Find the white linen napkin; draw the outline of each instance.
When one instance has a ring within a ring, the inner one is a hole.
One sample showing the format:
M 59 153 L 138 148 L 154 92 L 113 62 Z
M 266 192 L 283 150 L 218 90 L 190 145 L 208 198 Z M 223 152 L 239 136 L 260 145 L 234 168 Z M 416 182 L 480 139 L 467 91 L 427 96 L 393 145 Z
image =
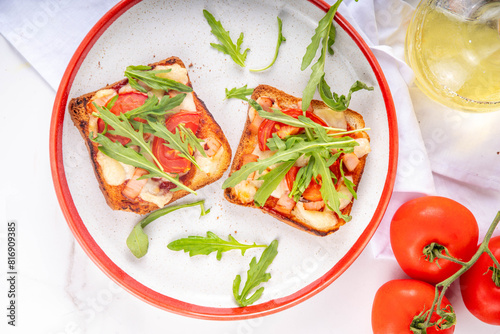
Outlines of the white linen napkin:
M 114 5 L 119 1 L 115 0 L 87 0 L 83 1 L 57 0 L 24 0 L 22 1 L 0 1 L 0 32 L 38 72 L 55 91 L 57 89 L 69 61 L 85 36 L 98 20 Z
M 392 256 L 389 241 L 389 231 L 390 221 L 396 209 L 407 200 L 424 195 L 440 194 L 457 199 L 474 212 L 483 233 L 500 207 L 500 136 L 495 125 L 500 123 L 500 112 L 478 115 L 461 113 L 441 106 L 431 101 L 412 85 L 413 75 L 411 69 L 404 62 L 404 42 L 407 26 L 413 13 L 416 0 L 363 0 L 358 2 L 345 0 L 338 10 L 361 35 L 370 47 L 380 64 L 390 87 L 396 108 L 399 132 L 399 159 L 395 190 L 386 214 L 371 243 L 374 256 Z M 83 38 L 100 17 L 115 4 L 116 0 L 71 1 L 56 0 L 32 1 L 0 1 L 0 32 L 46 80 L 53 89 L 57 88 L 68 62 Z M 440 178 L 435 186 L 434 177 Z

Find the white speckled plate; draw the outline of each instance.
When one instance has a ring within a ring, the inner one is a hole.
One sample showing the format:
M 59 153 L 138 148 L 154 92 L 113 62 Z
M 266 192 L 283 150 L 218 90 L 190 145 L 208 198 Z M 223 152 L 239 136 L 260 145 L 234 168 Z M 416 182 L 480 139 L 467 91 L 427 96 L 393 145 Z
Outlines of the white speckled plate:
M 363 91 L 355 94 L 350 107 L 363 115 L 370 132 L 372 148 L 352 212 L 353 220 L 328 237 L 313 236 L 293 228 L 257 210 L 236 206 L 224 200 L 221 185 L 227 174 L 221 180 L 202 189 L 197 197 L 191 194 L 178 202 L 185 203 L 204 198 L 212 213 L 200 218 L 198 207 L 180 210 L 163 217 L 147 227 L 150 243 L 149 254 L 138 260 L 128 251 L 125 241 L 131 230 L 141 217 L 132 213 L 112 211 L 106 204 L 96 181 L 84 142 L 66 111 L 68 100 L 122 79 L 125 66 L 151 63 L 172 56 L 179 56 L 189 68 L 189 74 L 195 91 L 205 103 L 225 133 L 234 153 L 246 118 L 246 105 L 238 100 L 224 100 L 226 88 L 269 84 L 295 96 L 301 96 L 311 71 L 300 71 L 301 60 L 319 19 L 324 15 L 327 5 L 321 2 L 273 0 L 269 1 L 195 1 L 124 1 L 107 13 L 90 32 L 80 46 L 69 65 L 57 94 L 51 127 L 51 149 L 53 178 L 62 209 L 75 236 L 87 253 L 103 271 L 133 294 L 163 309 L 190 316 L 214 319 L 241 319 L 273 313 L 296 304 L 320 291 L 333 281 L 355 260 L 376 230 L 390 198 L 395 176 L 397 156 L 397 133 L 395 113 L 388 87 L 376 60 L 359 36 L 341 16 L 336 17 L 338 32 L 334 56 L 328 56 L 326 67 L 327 79 L 333 90 L 345 94 L 355 80 L 361 80 L 376 88 L 371 92 Z M 241 242 L 268 244 L 275 239 L 279 240 L 278 255 L 269 268 L 272 278 L 265 286 L 264 294 L 256 304 L 245 308 L 237 308 L 232 295 L 232 281 L 237 274 L 245 276 L 251 257 L 260 256 L 262 249 L 251 249 L 243 256 L 238 252 L 224 253 L 221 261 L 216 260 L 215 255 L 190 257 L 186 253 L 169 251 L 165 245 L 176 239 L 193 235 L 205 235 L 209 230 L 225 238 L 230 233 Z M 243 48 L 250 48 L 245 68 L 238 67 L 230 58 L 211 47 L 210 42 L 217 42 L 203 16 L 202 9 L 210 11 L 236 39 L 241 31 L 244 35 Z M 283 33 L 287 39 L 281 47 L 278 60 L 270 70 L 260 73 L 251 73 L 247 68 L 259 68 L 269 63 L 274 53 L 277 35 L 277 15 L 283 20 Z

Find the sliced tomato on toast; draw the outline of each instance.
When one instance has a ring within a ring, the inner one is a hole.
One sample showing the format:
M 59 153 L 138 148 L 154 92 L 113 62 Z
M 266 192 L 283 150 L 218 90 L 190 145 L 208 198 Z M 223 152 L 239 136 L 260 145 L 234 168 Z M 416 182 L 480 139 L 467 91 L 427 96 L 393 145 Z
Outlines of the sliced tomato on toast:
M 116 100 L 114 104 L 110 110 L 113 114 L 118 115 L 125 113 L 129 111 L 137 108 L 143 105 L 147 98 L 147 94 L 136 92 L 130 92 L 128 93 L 120 94 Z M 119 141 L 123 145 L 130 143 L 130 139 L 122 136 L 111 134 L 108 132 L 104 135 L 114 142 Z M 101 133 L 105 130 L 105 122 L 99 117 L 98 124 L 98 132 Z M 144 122 L 144 120 L 137 118 L 135 119 L 139 121 Z M 113 130 L 113 128 L 108 125 L 108 130 Z
M 186 158 L 179 156 L 179 152 L 170 148 L 166 142 L 161 138 L 155 137 L 153 140 L 152 149 L 153 153 L 157 158 L 163 168 L 166 172 L 179 174 L 188 172 L 192 166 L 191 162 Z M 175 133 L 178 125 L 182 124 L 196 134 L 198 130 L 200 121 L 200 115 L 196 112 L 180 112 L 168 117 L 165 123 L 167 128 L 170 132 Z

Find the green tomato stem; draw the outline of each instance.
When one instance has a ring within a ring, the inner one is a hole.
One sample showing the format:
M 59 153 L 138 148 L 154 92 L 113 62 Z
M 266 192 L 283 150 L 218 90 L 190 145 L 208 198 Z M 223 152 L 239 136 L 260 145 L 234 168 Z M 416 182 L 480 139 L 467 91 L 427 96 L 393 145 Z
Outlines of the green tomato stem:
M 500 267 L 498 264 L 498 262 L 491 252 L 488 247 L 489 243 L 494 231 L 498 225 L 500 221 L 500 210 L 496 216 L 489 228 L 483 240 L 478 249 L 471 259 L 467 262 L 465 262 L 462 266 L 456 273 L 439 283 L 435 287 L 435 297 L 433 303 L 431 307 L 425 323 L 426 327 L 429 327 L 431 317 L 434 309 L 436 309 L 436 313 L 440 313 L 441 309 L 436 306 L 441 305 L 445 293 L 449 287 L 455 280 L 472 267 L 472 266 L 479 258 L 483 253 L 487 253 L 493 260 L 495 264 Z M 439 288 L 443 288 L 440 292 Z
M 459 264 L 463 266 L 467 264 L 467 262 L 461 261 L 453 257 L 448 256 L 441 254 L 435 256 L 441 259 L 445 259 L 455 263 Z

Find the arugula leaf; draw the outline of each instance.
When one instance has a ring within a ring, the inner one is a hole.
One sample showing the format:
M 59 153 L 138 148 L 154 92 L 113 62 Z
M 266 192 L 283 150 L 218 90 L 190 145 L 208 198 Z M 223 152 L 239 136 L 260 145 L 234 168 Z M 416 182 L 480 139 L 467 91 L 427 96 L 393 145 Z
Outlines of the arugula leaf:
M 211 209 L 205 210 L 204 207 L 204 199 L 193 203 L 183 204 L 172 206 L 162 208 L 155 211 L 150 214 L 136 225 L 131 232 L 126 241 L 127 246 L 134 256 L 138 258 L 142 257 L 147 253 L 149 245 L 149 239 L 147 235 L 144 231 L 144 229 L 148 224 L 162 216 L 182 208 L 194 206 L 199 205 L 201 209 L 201 217 L 209 213 Z
M 187 159 L 194 165 L 198 168 L 200 168 L 198 164 L 194 158 L 190 153 L 190 149 L 189 144 L 191 143 L 201 148 L 198 138 L 193 135 L 196 139 L 194 143 L 192 140 L 193 136 L 183 136 L 183 134 L 191 130 L 182 126 L 183 130 L 177 131 L 174 133 L 170 132 L 166 127 L 154 122 L 147 123 L 153 128 L 154 132 L 154 136 L 164 139 L 167 143 L 163 144 L 170 148 L 175 150 L 179 152 L 179 156 L 183 157 Z M 200 150 L 204 152 L 203 148 Z
M 140 80 L 153 89 L 160 89 L 166 91 L 173 90 L 181 92 L 192 92 L 192 88 L 174 80 L 166 78 L 158 77 L 157 74 L 163 73 L 167 73 L 171 71 L 170 69 L 166 70 L 151 70 L 151 67 L 147 66 L 128 66 L 125 71 L 125 75 L 129 80 L 129 82 L 133 88 L 145 93 L 147 92 L 143 87 L 138 84 L 136 80 Z
M 327 46 L 328 52 L 330 55 L 334 55 L 334 51 L 332 47 L 335 42 L 336 36 L 336 29 L 334 25 L 332 25 L 329 33 L 328 44 Z
M 180 105 L 183 101 L 187 94 L 178 94 L 172 98 L 167 95 L 163 96 L 160 101 L 153 93 L 148 93 L 148 97 L 144 103 L 144 104 L 132 110 L 126 112 L 125 116 L 129 119 L 137 117 L 143 118 L 147 116 L 152 116 L 156 117 L 165 115 L 170 110 Z
M 269 69 L 275 62 L 277 58 L 279 51 L 279 49 L 283 41 L 286 41 L 286 39 L 282 34 L 282 21 L 278 16 L 277 18 L 278 22 L 278 26 L 279 30 L 277 43 L 275 52 L 274 57 L 271 63 L 267 66 L 263 68 L 259 69 L 250 69 L 250 71 L 255 72 L 263 71 Z
M 193 150 L 197 150 L 202 156 L 207 157 L 206 153 L 204 149 L 201 144 L 204 140 L 199 138 L 193 133 L 191 129 L 185 127 L 183 123 L 179 123 L 177 127 L 185 137 L 184 138 L 184 142 L 185 142 L 189 145 L 190 145 Z
M 333 182 L 322 182 L 320 190 L 323 200 L 328 208 L 338 214 L 339 217 L 347 222 L 351 220 L 351 217 L 346 215 L 342 214 L 339 208 L 340 206 L 340 201 L 339 194 L 336 189 Z M 313 152 L 312 155 L 315 159 L 315 163 L 314 168 L 315 168 L 314 175 L 315 179 L 320 174 L 323 180 L 331 180 L 331 172 L 328 167 L 325 160 L 321 158 L 317 152 Z
M 285 162 L 274 168 L 269 172 L 260 177 L 259 180 L 264 180 L 263 184 L 259 187 L 254 197 L 254 202 L 256 206 L 261 207 L 265 204 L 267 200 L 274 190 L 276 189 L 287 173 L 295 163 L 295 160 Z
M 275 154 L 267 158 L 245 164 L 241 169 L 233 172 L 229 178 L 224 181 L 222 188 L 233 187 L 242 181 L 247 179 L 248 175 L 255 171 L 259 171 L 261 173 L 268 167 L 277 163 L 287 161 L 296 160 L 303 154 L 335 148 L 340 149 L 346 147 L 352 147 L 359 144 L 352 138 L 329 138 L 330 142 L 325 142 L 318 139 L 311 141 L 300 140 L 297 136 L 291 136 L 286 142 L 286 149 L 277 151 Z
M 254 243 L 251 245 L 239 243 L 233 236 L 229 235 L 228 238 L 228 242 L 222 239 L 212 232 L 208 231 L 206 237 L 198 236 L 189 236 L 189 237 L 176 240 L 168 244 L 168 248 L 173 251 L 180 251 L 189 252 L 189 256 L 202 255 L 208 255 L 213 252 L 217 252 L 216 259 L 221 261 L 222 253 L 224 252 L 237 249 L 241 250 L 241 254 L 244 255 L 245 251 L 251 248 L 266 247 L 266 245 L 258 245 Z
M 242 44 L 244 35 L 240 33 L 236 46 L 232 41 L 228 31 L 224 29 L 220 21 L 216 21 L 216 20 L 212 14 L 206 10 L 203 11 L 204 16 L 212 29 L 211 31 L 217 38 L 221 43 L 221 44 L 210 43 L 211 46 L 220 51 L 228 55 L 232 58 L 235 63 L 242 67 L 245 67 L 245 62 L 247 54 L 250 48 L 247 48 L 242 54 L 240 49 Z
M 351 87 L 347 96 L 342 95 L 339 97 L 335 92 L 331 93 L 329 85 L 325 82 L 324 74 L 320 81 L 318 89 L 321 97 L 323 101 L 327 104 L 329 108 L 335 111 L 343 111 L 347 109 L 349 105 L 351 98 L 352 93 L 361 90 L 367 90 L 371 91 L 375 88 L 368 86 L 364 83 L 360 81 L 356 81 Z
M 116 101 L 119 97 L 119 94 L 117 94 L 107 102 L 106 107 L 107 108 L 110 110 L 114 105 Z
M 331 50 L 331 46 L 334 42 L 328 42 L 331 35 L 332 22 L 335 14 L 342 0 L 338 0 L 335 4 L 331 6 L 329 10 L 324 17 L 320 20 L 313 36 L 304 56 L 302 61 L 301 70 L 305 70 L 311 63 L 314 58 L 321 43 L 321 53 L 316 63 L 311 67 L 312 71 L 310 78 L 303 92 L 302 101 L 302 110 L 305 112 L 308 108 L 312 100 L 317 87 L 321 79 L 324 74 L 324 70 L 326 58 L 326 52 Z
M 244 307 L 252 304 L 260 298 L 264 290 L 264 287 L 257 288 L 260 284 L 268 281 L 271 277 L 270 273 L 266 273 L 267 269 L 277 255 L 278 240 L 274 240 L 264 251 L 257 263 L 255 256 L 251 261 L 249 270 L 247 272 L 247 280 L 240 294 L 241 275 L 237 275 L 233 282 L 233 294 L 235 299 L 239 306 Z M 258 288 L 248 299 L 247 297 L 251 291 Z
M 118 116 L 110 112 L 107 108 L 98 106 L 94 101 L 93 103 L 94 105 L 99 112 L 100 113 L 94 113 L 93 115 L 102 119 L 108 125 L 114 128 L 114 130 L 107 130 L 112 134 L 123 136 L 130 139 L 131 141 L 129 145 L 136 145 L 140 147 L 143 151 L 150 155 L 158 166 L 162 166 L 154 155 L 149 144 L 144 140 L 143 133 L 143 128 L 142 123 L 139 122 L 139 127 L 137 132 L 132 126 L 125 115 L 126 114 L 121 114 Z M 160 167 L 161 171 L 164 170 Z
M 226 87 L 225 91 L 225 95 L 226 95 L 225 99 L 236 98 L 246 101 L 248 101 L 247 95 L 251 95 L 255 89 L 251 88 L 247 88 L 247 85 L 244 86 L 239 88 L 235 87 L 230 90 L 229 91 Z
M 150 161 L 141 154 L 129 147 L 124 146 L 118 141 L 114 142 L 102 134 L 98 133 L 94 139 L 92 132 L 89 137 L 93 141 L 101 145 L 98 148 L 102 153 L 116 160 L 129 165 L 143 169 L 149 172 L 149 174 L 143 175 L 139 179 L 158 177 L 164 178 L 173 183 L 179 188 L 187 191 L 196 195 L 196 192 L 183 184 L 179 180 L 177 176 L 176 179 L 158 168 L 156 164 Z M 174 192 L 174 189 L 170 190 Z
M 302 195 L 302 194 L 307 188 L 311 181 L 313 176 L 314 158 L 310 157 L 308 164 L 302 168 L 300 168 L 297 174 L 291 190 L 289 196 L 289 197 L 294 199 L 297 203 Z

